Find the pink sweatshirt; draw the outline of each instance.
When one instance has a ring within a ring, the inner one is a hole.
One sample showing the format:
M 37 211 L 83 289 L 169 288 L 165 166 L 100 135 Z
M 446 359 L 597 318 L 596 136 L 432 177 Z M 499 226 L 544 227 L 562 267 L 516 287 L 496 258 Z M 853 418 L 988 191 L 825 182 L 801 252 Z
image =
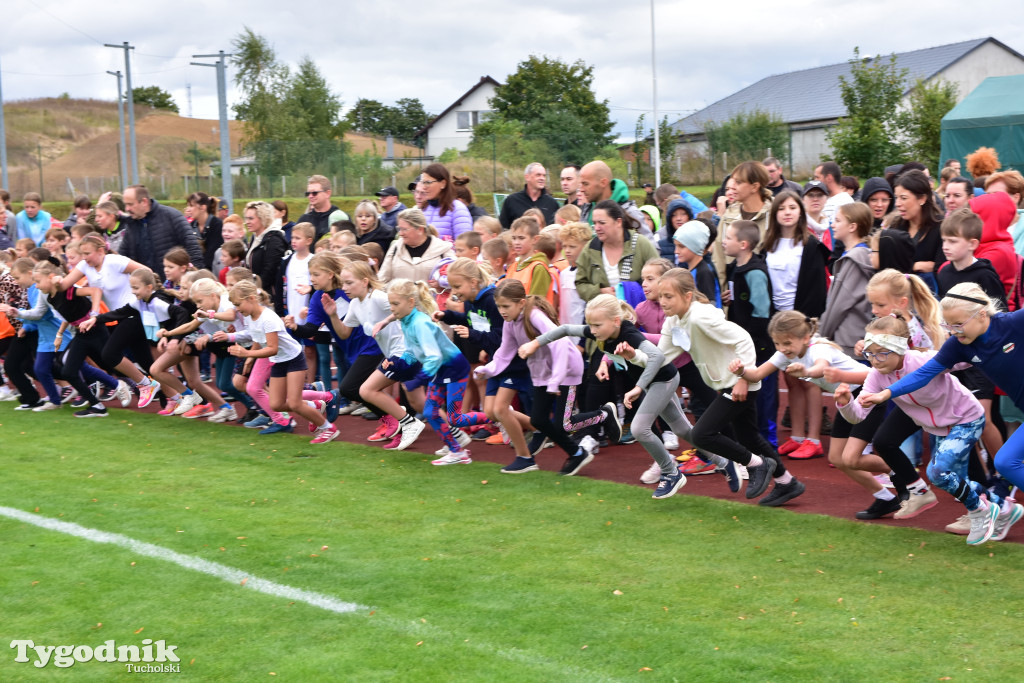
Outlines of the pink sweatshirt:
M 569 386 L 578 385 L 582 382 L 583 366 L 582 354 L 570 338 L 566 337 L 542 346 L 526 360 L 534 387 L 546 386 L 548 393 L 557 393 L 562 385 Z M 519 347 L 532 340 L 526 334 L 523 316 L 515 321 L 504 323 L 502 341 L 491 362 L 475 371 L 478 376 L 490 378 L 503 372 L 518 352 Z M 559 326 L 538 310 L 532 310 L 531 324 L 541 335 Z
M 660 338 L 660 333 L 664 324 L 665 314 L 661 306 L 651 300 L 645 300 L 636 306 L 637 323 L 643 329 L 645 334 L 652 343 L 658 345 Z M 688 353 L 684 352 L 672 361 L 675 367 L 680 368 L 690 362 L 691 358 Z
M 942 373 L 918 391 L 897 397 L 893 400 L 901 410 L 925 431 L 938 436 L 947 436 L 952 426 L 971 422 L 984 416 L 984 409 L 975 397 L 954 377 L 948 373 Z M 868 393 L 880 392 L 922 366 L 935 355 L 933 351 L 911 351 L 905 355 L 902 368 L 888 375 L 882 374 L 872 367 L 863 385 L 863 392 Z M 839 408 L 843 417 L 850 423 L 860 423 L 871 410 L 862 406 L 854 398 L 850 403 Z M 873 409 L 883 409 L 880 405 Z

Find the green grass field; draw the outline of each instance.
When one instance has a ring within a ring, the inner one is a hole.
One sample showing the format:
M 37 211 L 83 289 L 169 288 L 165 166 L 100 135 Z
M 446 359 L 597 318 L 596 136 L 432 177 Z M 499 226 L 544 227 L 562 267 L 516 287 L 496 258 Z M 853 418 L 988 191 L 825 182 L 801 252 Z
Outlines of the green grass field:
M 116 410 L 107 419 L 75 420 L 69 413 L 21 413 L 7 402 L 0 405 L 0 505 L 123 536 L 239 570 L 247 579 L 227 581 L 115 545 L 98 543 L 0 515 L 0 681 L 101 680 L 129 676 L 123 664 L 89 661 L 64 670 L 15 662 L 10 641 L 31 639 L 38 645 L 139 645 L 145 637 L 176 646 L 181 662 L 175 680 L 534 681 L 652 680 L 722 681 L 1013 680 L 1022 652 L 1024 549 L 1016 543 L 967 547 L 962 538 L 910 529 L 876 526 L 683 495 L 653 502 L 648 489 L 542 472 L 512 478 L 490 463 L 436 469 L 423 454 L 390 452 L 358 444 L 309 445 L 307 435 L 262 437 L 250 430 Z M 250 589 L 260 578 L 360 606 L 345 614 Z

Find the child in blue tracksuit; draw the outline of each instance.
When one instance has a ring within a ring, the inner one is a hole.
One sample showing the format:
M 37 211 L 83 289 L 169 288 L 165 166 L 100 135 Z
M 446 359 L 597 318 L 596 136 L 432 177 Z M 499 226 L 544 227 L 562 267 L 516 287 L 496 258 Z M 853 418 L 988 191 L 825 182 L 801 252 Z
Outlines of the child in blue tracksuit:
M 469 451 L 455 437 L 440 415 L 441 405 L 446 406 L 449 423 L 457 427 L 467 427 L 488 422 L 487 416 L 480 412 L 462 413 L 462 402 L 470 372 L 470 364 L 440 326 L 433 322 L 429 314 L 420 309 L 427 308 L 432 314 L 436 305 L 425 282 L 414 283 L 406 279 L 396 279 L 388 286 L 388 297 L 393 317 L 399 320 L 405 340 L 405 352 L 399 357 L 390 357 L 380 364 L 385 374 L 400 381 L 411 379 L 420 371 L 431 377 L 427 390 L 427 398 L 424 410 L 428 424 L 438 433 L 445 445 L 437 454 L 442 456 L 431 462 L 435 465 L 468 464 L 472 462 Z

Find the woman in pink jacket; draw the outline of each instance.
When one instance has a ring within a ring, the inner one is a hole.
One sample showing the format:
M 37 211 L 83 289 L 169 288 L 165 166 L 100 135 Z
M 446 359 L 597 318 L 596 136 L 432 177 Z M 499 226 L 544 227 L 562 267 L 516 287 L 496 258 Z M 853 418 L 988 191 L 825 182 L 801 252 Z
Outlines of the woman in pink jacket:
M 884 420 L 873 441 L 874 449 L 893 469 L 893 481 L 899 489 L 909 490 L 909 495 L 893 518 L 902 519 L 913 517 L 937 504 L 936 498 L 899 448 L 900 444 L 920 428 L 936 437 L 936 445 L 927 469 L 929 480 L 965 504 L 972 524 L 966 543 L 977 545 L 992 539 L 1002 503 L 1001 498 L 967 476 L 968 457 L 981 435 L 984 425 L 984 411 L 978 400 L 951 375 L 945 372 L 919 390 L 893 398 L 896 408 Z M 871 410 L 891 397 L 888 387 L 928 362 L 934 353 L 908 350 L 909 329 L 904 320 L 894 317 L 875 318 L 866 328 L 864 354 L 873 365 L 855 402 L 847 385 L 841 385 L 835 392 L 836 403 L 843 417 L 850 423 L 861 422 Z

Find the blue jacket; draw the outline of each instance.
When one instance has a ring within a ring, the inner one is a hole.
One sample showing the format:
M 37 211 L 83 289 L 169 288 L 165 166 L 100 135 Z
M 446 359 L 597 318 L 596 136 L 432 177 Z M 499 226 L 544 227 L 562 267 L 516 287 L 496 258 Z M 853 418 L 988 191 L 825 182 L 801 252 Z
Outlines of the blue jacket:
M 459 350 L 439 325 L 433 322 L 429 316 L 416 308 L 411 313 L 400 320 L 402 329 L 406 342 L 406 350 L 401 358 L 408 364 L 418 362 L 422 364 L 423 372 L 430 377 L 435 377 L 442 368 L 450 363 L 455 363 L 460 359 L 466 361 Z
M 708 210 L 707 206 L 697 198 L 684 190 L 680 190 L 680 198 L 672 200 L 667 206 L 664 220 L 659 235 L 658 245 L 661 256 L 675 263 L 675 248 L 671 218 L 674 211 L 684 206 L 688 207 L 693 218 L 702 212 Z
M 331 324 L 329 316 L 324 311 L 319 290 L 315 291 L 309 301 L 306 325 L 313 325 L 317 328 L 324 324 L 330 330 L 333 340 L 342 350 L 349 360 L 363 355 L 380 356 L 380 349 L 376 342 L 365 334 L 361 327 L 352 329 L 350 335 L 347 339 L 341 339 Z M 341 289 L 328 292 L 334 300 L 342 299 L 350 301 Z

